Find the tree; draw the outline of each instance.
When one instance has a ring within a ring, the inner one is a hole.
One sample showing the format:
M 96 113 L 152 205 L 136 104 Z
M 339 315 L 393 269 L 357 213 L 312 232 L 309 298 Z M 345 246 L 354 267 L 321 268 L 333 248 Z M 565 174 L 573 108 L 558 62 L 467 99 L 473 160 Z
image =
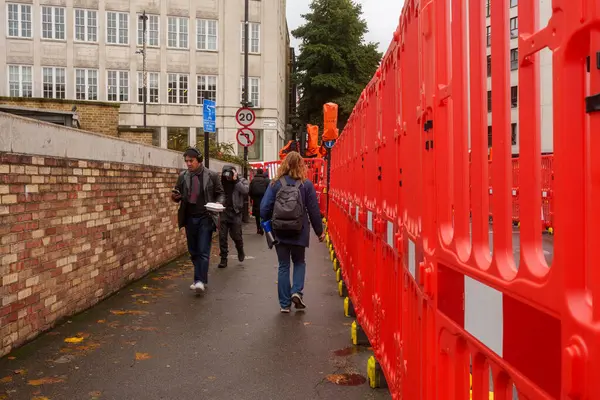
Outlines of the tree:
M 328 102 L 337 103 L 339 107 L 338 128 L 343 129 L 350 114 L 363 89 L 369 82 L 376 71 L 382 56 L 377 50 L 377 43 L 364 43 L 364 34 L 368 31 L 366 22 L 361 18 L 363 8 L 352 0 L 313 0 L 310 6 L 311 12 L 302 16 L 307 22 L 293 31 L 292 35 L 301 40 L 300 51 L 297 62 L 298 71 L 295 76 L 301 95 L 298 112 L 303 122 L 318 125 L 323 125 L 322 105 Z

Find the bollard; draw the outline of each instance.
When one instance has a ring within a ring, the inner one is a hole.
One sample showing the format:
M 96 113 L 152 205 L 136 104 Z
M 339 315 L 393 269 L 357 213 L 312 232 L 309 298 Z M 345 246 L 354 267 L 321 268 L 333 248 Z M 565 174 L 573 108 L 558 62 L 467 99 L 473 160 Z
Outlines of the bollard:
M 345 283 L 342 278 L 338 283 L 338 292 L 341 298 L 342 297 L 347 297 L 348 295 L 347 287 L 346 287 Z
M 348 297 L 347 296 L 344 300 L 344 315 L 347 317 L 352 317 L 352 318 L 356 317 L 356 315 L 353 304 L 350 298 Z
M 384 374 L 380 365 L 377 361 L 374 356 L 371 356 L 367 363 L 367 374 L 369 382 L 370 387 L 374 389 L 379 388 L 386 388 L 388 387 L 386 379 Z
M 341 282 L 342 280 L 342 272 L 341 268 L 336 271 L 336 280 L 337 282 Z
M 357 322 L 356 320 L 352 323 L 351 328 L 351 339 L 353 344 L 359 346 L 357 345 L 362 345 L 369 346 L 370 344 L 369 340 L 365 332 L 364 331 Z

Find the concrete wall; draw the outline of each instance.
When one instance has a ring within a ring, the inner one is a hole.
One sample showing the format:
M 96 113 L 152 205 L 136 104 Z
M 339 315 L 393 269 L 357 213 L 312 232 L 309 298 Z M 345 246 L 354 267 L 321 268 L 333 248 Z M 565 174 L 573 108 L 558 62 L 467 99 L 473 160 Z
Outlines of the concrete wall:
M 169 201 L 170 193 L 182 165 L 182 154 L 153 147 L 0 113 L 0 356 L 50 328 L 61 319 L 88 308 L 130 282 L 185 252 L 186 246 L 184 233 L 177 228 L 176 218 L 177 205 Z M 212 159 L 212 168 L 220 170 L 223 163 Z

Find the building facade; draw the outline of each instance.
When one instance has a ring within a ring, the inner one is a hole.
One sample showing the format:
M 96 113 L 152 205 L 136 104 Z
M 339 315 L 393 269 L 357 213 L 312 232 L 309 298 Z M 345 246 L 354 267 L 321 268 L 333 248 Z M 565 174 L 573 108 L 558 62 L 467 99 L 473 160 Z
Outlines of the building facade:
M 147 126 L 156 128 L 154 145 L 177 150 L 196 143 L 203 135 L 202 103 L 204 99 L 215 100 L 217 105 L 216 133 L 211 135 L 220 141 L 232 143 L 239 154 L 244 150 L 236 142 L 237 125 L 234 114 L 241 104 L 244 71 L 243 40 L 244 0 L 0 0 L 0 19 L 7 27 L 0 37 L 0 77 L 0 96 L 69 99 L 120 103 L 119 126 L 133 128 L 143 126 L 144 69 L 147 81 Z M 252 127 L 256 133 L 256 142 L 249 150 L 249 160 L 275 160 L 285 136 L 288 87 L 287 82 L 289 38 L 285 14 L 286 2 L 281 0 L 249 0 L 249 97 L 258 118 Z M 147 16 L 145 70 L 144 65 L 142 21 L 140 17 L 144 11 Z
M 518 102 L 519 80 L 518 71 L 519 67 L 518 50 L 519 21 L 518 12 L 518 0 L 509 0 L 510 65 L 510 72 L 511 122 L 512 154 L 519 155 L 519 127 L 518 123 L 519 117 L 519 106 Z M 550 50 L 546 49 L 539 52 L 540 70 L 540 90 L 541 144 L 542 153 L 553 153 L 553 107 L 552 103 L 553 95 L 552 90 L 553 86 L 552 69 L 552 54 Z M 492 94 L 491 71 L 491 59 L 493 55 L 491 45 L 491 38 L 493 34 L 491 30 L 491 0 L 486 0 L 487 72 L 488 77 L 487 81 L 488 135 L 488 147 L 492 146 Z M 552 14 L 552 4 L 550 0 L 539 0 L 539 27 L 546 26 Z

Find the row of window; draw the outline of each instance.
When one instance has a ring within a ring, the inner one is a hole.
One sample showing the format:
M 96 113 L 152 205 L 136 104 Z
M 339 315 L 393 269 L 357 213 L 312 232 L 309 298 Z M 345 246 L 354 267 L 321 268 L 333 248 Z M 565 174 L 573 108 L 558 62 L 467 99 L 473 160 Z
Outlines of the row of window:
M 514 39 L 518 38 L 518 17 L 514 17 L 509 19 L 510 25 L 510 39 Z M 487 43 L 487 47 L 491 47 L 491 26 L 487 26 L 486 29 Z
M 490 17 L 491 11 L 491 2 L 492 1 L 488 0 L 486 2 L 486 17 Z M 513 8 L 517 6 L 518 4 L 518 0 L 510 0 L 510 8 Z
M 511 123 L 511 145 L 517 145 L 517 123 Z M 492 126 L 488 126 L 488 148 L 492 147 Z
M 41 34 L 43 39 L 66 40 L 66 11 L 65 7 L 41 6 Z M 21 38 L 32 38 L 33 34 L 32 23 L 32 6 L 28 4 L 10 4 L 8 6 L 8 37 Z M 98 43 L 99 29 L 98 10 L 74 9 L 74 37 L 76 41 Z M 129 45 L 130 39 L 130 18 L 129 13 L 124 12 L 106 11 L 106 43 L 117 45 Z M 185 17 L 167 17 L 167 48 L 189 49 L 189 18 Z M 218 21 L 210 19 L 196 19 L 196 49 L 201 50 L 218 51 Z M 146 26 L 146 44 L 150 47 L 160 47 L 160 15 L 147 15 Z M 260 53 L 260 23 L 249 23 L 249 53 Z M 141 19 L 141 14 L 137 14 L 137 42 L 139 46 L 143 45 L 144 37 L 143 23 Z M 241 51 L 244 52 L 245 34 L 243 21 L 241 27 Z
M 15 65 L 8 65 L 9 92 L 11 97 L 33 97 L 33 75 L 31 66 Z M 42 67 L 42 97 L 47 98 L 66 99 L 66 69 L 59 67 Z M 75 100 L 99 100 L 98 89 L 98 77 L 99 71 L 95 69 L 75 69 Z M 106 100 L 118 102 L 130 102 L 130 85 L 129 71 L 108 70 Z M 167 100 L 169 104 L 190 104 L 189 93 L 189 75 L 184 74 L 168 73 L 167 78 Z M 137 102 L 144 102 L 144 86 L 147 87 L 147 103 L 159 104 L 159 72 L 148 72 L 146 85 L 144 85 L 144 77 L 142 72 L 138 72 L 137 93 Z M 205 99 L 216 101 L 217 89 L 217 76 L 211 75 L 197 75 L 196 80 L 196 90 L 197 104 L 201 105 Z M 260 77 L 249 77 L 249 99 L 256 108 L 260 107 Z M 240 99 L 243 86 L 243 78 L 240 80 Z
M 515 48 L 510 50 L 510 67 L 513 71 L 518 69 L 518 48 Z M 491 55 L 487 55 L 487 76 L 490 77 L 492 72 L 491 59 Z
M 518 106 L 518 86 L 512 86 L 511 89 L 510 93 L 511 97 L 510 96 L 511 102 L 511 108 L 517 108 Z M 492 112 L 492 92 L 488 90 L 487 95 L 487 106 L 488 112 Z

